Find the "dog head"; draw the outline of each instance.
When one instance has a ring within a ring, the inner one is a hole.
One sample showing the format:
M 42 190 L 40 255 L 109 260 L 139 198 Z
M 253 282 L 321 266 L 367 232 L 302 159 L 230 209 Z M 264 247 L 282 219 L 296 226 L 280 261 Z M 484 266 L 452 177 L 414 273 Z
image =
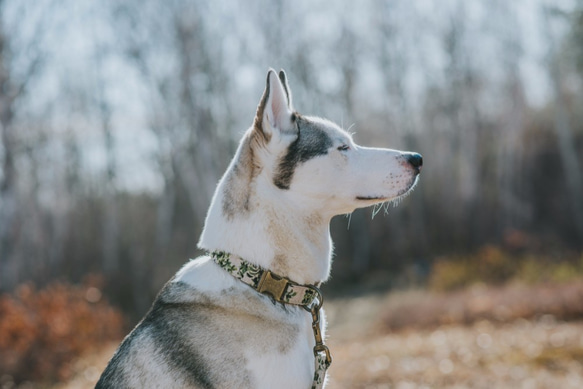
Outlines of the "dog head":
M 423 160 L 419 154 L 386 149 L 363 147 L 355 144 L 350 134 L 332 122 L 320 118 L 301 115 L 292 108 L 292 96 L 285 73 L 271 70 L 267 74 L 266 87 L 258 107 L 253 123 L 241 140 L 237 152 L 217 188 L 207 215 L 199 246 L 209 251 L 220 250 L 232 253 L 301 283 L 320 282 L 328 278 L 332 245 L 329 233 L 329 221 L 335 215 L 353 212 L 356 208 L 370 206 L 398 199 L 410 191 L 417 181 Z
M 320 118 L 301 115 L 293 110 L 291 93 L 285 73 L 269 70 L 265 90 L 258 107 L 253 126 L 247 134 L 253 166 L 252 178 L 256 180 L 263 193 L 272 193 L 283 199 L 301 205 L 302 209 L 310 209 L 333 215 L 352 212 L 356 208 L 363 207 L 394 200 L 408 193 L 415 186 L 422 164 L 422 159 L 419 154 L 388 149 L 362 147 L 353 142 L 351 135 L 332 122 Z

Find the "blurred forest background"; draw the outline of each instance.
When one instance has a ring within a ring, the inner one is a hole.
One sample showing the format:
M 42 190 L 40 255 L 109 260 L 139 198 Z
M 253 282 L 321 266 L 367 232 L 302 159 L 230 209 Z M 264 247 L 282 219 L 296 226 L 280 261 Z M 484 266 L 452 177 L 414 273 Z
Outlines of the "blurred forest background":
M 360 1 L 286 1 L 108 0 L 0 0 L 0 293 L 0 358 L 12 380 L 33 379 L 17 369 L 31 362 L 30 342 L 19 337 L 23 328 L 54 327 L 59 335 L 69 331 L 63 321 L 53 324 L 56 312 L 71 314 L 71 304 L 94 304 L 93 320 L 83 313 L 66 323 L 94 334 L 88 344 L 97 345 L 104 337 L 117 338 L 144 314 L 160 287 L 189 259 L 199 255 L 196 245 L 215 185 L 232 157 L 242 132 L 251 125 L 268 67 L 287 70 L 297 111 L 328 118 L 351 130 L 360 144 L 422 152 L 425 165 L 417 189 L 397 207 L 371 218 L 370 208 L 335 218 L 331 229 L 337 252 L 327 292 L 339 296 L 355 293 L 354 285 L 370 290 L 416 287 L 445 292 L 482 282 L 500 285 L 517 278 L 530 282 L 570 282 L 583 275 L 583 8 L 582 0 Z M 41 365 L 38 376 L 58 379 L 68 374 Z M 107 331 L 92 323 L 106 317 L 123 329 Z M 65 356 L 84 348 L 72 344 L 60 354 Z M 18 347 L 30 359 L 13 357 Z M 55 338 L 48 329 L 38 337 Z M 583 310 L 568 314 L 583 318 Z

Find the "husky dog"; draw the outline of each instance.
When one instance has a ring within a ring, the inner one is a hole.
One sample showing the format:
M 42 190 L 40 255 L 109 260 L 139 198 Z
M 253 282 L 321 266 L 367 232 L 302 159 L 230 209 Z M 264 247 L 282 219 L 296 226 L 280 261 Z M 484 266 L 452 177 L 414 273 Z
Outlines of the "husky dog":
M 333 216 L 399 198 L 411 190 L 416 183 L 422 164 L 420 154 L 385 149 L 361 147 L 354 143 L 350 134 L 328 120 L 299 114 L 292 107 L 292 96 L 284 73 L 268 70 L 265 90 L 258 106 L 253 124 L 244 135 L 229 167 L 217 186 L 198 246 L 210 253 L 186 264 L 163 288 L 145 317 L 119 346 L 97 384 L 96 388 L 280 388 L 301 389 L 315 387 L 315 349 L 328 351 L 322 343 L 325 318 L 318 310 L 322 300 L 317 287 L 329 277 L 332 246 L 328 224 Z M 287 285 L 275 292 L 282 278 Z M 296 293 L 302 294 L 303 302 L 297 299 Z

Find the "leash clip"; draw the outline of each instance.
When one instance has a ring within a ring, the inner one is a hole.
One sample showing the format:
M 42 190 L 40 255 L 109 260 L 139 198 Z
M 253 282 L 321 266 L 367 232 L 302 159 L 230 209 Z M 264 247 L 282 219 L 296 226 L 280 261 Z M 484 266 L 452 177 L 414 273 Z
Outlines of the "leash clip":
M 318 353 L 323 352 L 325 353 L 325 357 L 326 369 L 330 366 L 332 362 L 331 354 L 328 347 L 324 343 L 321 331 L 320 322 L 320 310 L 323 304 L 323 296 L 321 292 L 318 288 L 314 286 L 309 287 L 315 291 L 315 297 L 311 304 L 303 307 L 305 310 L 311 313 L 312 317 L 312 327 L 314 335 L 315 343 L 315 347 L 313 348 L 314 356 L 318 358 Z
M 319 344 L 321 345 L 316 345 L 314 348 L 314 355 L 317 357 L 318 352 L 324 352 L 326 356 L 325 357 L 326 368 L 330 366 L 332 362 L 332 359 L 330 351 L 328 347 L 324 344 Z

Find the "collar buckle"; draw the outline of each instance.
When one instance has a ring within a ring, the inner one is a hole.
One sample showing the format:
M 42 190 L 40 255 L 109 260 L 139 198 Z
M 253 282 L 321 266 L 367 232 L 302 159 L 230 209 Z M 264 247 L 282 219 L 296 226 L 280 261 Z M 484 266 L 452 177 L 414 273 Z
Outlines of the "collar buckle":
M 257 289 L 258 292 L 271 295 L 276 301 L 281 301 L 282 298 L 290 282 L 286 279 L 278 276 L 274 274 L 270 271 L 266 270 L 261 277 L 258 284 Z

